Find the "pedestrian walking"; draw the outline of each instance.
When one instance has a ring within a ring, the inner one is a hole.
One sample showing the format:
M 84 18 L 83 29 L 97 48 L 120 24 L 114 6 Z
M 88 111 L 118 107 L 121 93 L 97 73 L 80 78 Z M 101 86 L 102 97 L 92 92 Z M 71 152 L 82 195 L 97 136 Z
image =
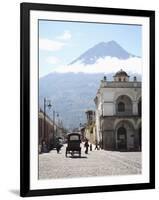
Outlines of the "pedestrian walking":
M 90 151 L 92 151 L 92 144 L 90 144 Z
M 63 145 L 61 139 L 58 139 L 56 146 L 57 153 L 59 153 L 61 149 L 61 148 Z
M 86 149 L 85 152 L 85 154 L 88 154 L 88 149 L 89 145 L 88 140 L 87 138 L 84 145 Z
M 96 150 L 96 149 L 99 150 L 99 146 L 97 140 L 95 144 L 95 149 L 94 150 Z

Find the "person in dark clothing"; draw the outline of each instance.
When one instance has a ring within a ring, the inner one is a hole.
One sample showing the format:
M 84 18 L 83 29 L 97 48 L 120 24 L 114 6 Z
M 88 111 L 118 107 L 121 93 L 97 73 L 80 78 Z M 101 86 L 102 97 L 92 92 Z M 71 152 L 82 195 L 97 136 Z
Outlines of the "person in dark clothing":
M 88 145 L 88 140 L 87 138 L 84 145 L 86 149 L 85 152 L 85 154 L 88 154 L 88 150 L 89 144 Z
M 90 151 L 92 151 L 92 144 L 90 144 Z
M 56 147 L 57 153 L 59 153 L 61 149 L 61 145 L 59 144 L 58 143 Z
M 61 149 L 61 148 L 63 145 L 61 140 L 59 139 L 57 142 L 56 147 L 57 153 L 59 153 Z
M 97 149 L 98 150 L 99 150 L 99 146 L 97 140 L 96 142 L 94 151 L 95 150 Z

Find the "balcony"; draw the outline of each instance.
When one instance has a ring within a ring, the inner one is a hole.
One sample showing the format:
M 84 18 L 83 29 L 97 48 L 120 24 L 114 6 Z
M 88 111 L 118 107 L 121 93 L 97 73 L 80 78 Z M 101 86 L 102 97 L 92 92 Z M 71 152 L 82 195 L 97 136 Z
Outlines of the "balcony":
M 122 112 L 116 111 L 116 115 L 119 116 L 132 116 L 133 114 L 131 110 L 129 110 Z

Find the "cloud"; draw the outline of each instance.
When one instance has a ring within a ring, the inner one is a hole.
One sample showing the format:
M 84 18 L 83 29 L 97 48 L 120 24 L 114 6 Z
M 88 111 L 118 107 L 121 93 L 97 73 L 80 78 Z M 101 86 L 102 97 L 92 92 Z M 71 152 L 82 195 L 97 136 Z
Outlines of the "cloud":
M 65 30 L 67 31 L 63 31 L 65 32 L 61 35 L 57 37 L 57 39 L 62 40 L 70 40 L 72 36 L 70 32 L 71 31 Z
M 50 56 L 51 57 L 47 57 L 46 61 L 48 62 L 46 63 L 55 64 L 59 62 L 59 58 L 58 57 Z
M 58 51 L 62 49 L 66 44 L 62 42 L 54 40 L 50 40 L 45 38 L 40 38 L 39 41 L 39 47 L 41 50 L 50 51 Z
M 114 57 L 104 57 L 106 58 L 98 59 L 96 63 L 91 65 L 86 65 L 79 63 L 78 63 L 71 65 L 59 66 L 53 69 L 53 72 L 63 73 L 72 72 L 77 73 L 81 72 L 86 73 L 106 73 L 104 74 L 111 73 L 115 73 L 119 70 L 122 69 L 129 73 L 136 73 L 141 74 L 142 72 L 142 59 L 137 57 L 132 57 L 128 59 L 124 60 L 119 59 Z

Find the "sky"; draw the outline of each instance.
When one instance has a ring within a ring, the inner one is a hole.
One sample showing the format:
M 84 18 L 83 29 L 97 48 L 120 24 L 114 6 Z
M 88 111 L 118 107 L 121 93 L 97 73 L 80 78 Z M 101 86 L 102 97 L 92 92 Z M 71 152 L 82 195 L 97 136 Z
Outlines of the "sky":
M 110 24 L 92 23 L 66 22 L 59 21 L 55 21 L 39 20 L 39 76 L 41 77 L 46 75 L 52 72 L 81 72 L 90 73 L 88 72 L 96 73 L 105 71 L 108 72 L 112 72 L 111 69 L 112 68 L 116 70 L 122 66 L 125 66 L 130 69 L 133 68 L 132 70 L 139 71 L 138 69 L 141 68 L 141 58 L 133 58 L 125 60 L 119 60 L 114 58 L 110 58 L 100 59 L 95 65 L 86 67 L 82 65 L 74 66 L 68 66 L 69 63 L 78 57 L 87 50 L 97 44 L 101 42 L 107 42 L 113 40 L 117 42 L 121 46 L 128 52 L 137 56 L 141 57 L 142 53 L 141 45 L 141 38 L 142 28 L 141 26 L 133 25 Z M 110 66 L 109 69 L 104 66 Z

